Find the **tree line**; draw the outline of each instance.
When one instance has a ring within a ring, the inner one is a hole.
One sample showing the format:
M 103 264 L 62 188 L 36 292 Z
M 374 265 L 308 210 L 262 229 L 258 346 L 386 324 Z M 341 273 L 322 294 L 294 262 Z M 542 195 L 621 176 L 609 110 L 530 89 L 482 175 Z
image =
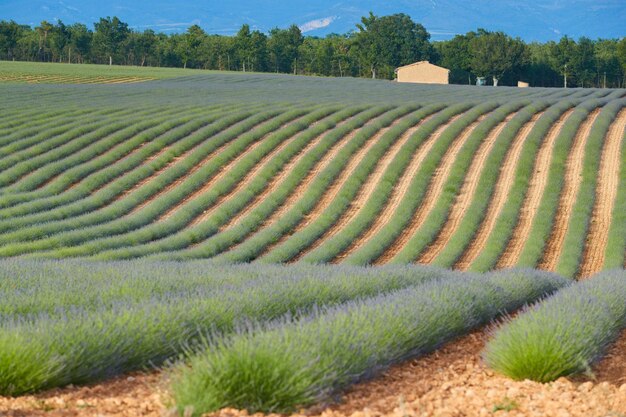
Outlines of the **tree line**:
M 304 36 L 296 24 L 285 29 L 275 28 L 266 33 L 252 29 L 245 23 L 234 36 L 208 34 L 198 25 L 190 26 L 186 32 L 168 35 L 151 30 L 135 31 L 117 17 L 100 18 L 91 29 L 79 22 L 68 26 L 59 20 L 54 24 L 43 20 L 37 27 L 0 20 L 0 59 L 5 60 L 104 64 L 286 73 L 311 75 L 365 77 L 393 79 L 397 67 L 426 59 L 451 70 L 450 83 L 472 84 L 480 77 L 495 85 L 515 85 L 519 79 L 533 86 L 549 87 L 564 86 L 566 81 L 568 87 L 624 87 L 626 83 L 626 38 L 593 40 L 581 36 L 577 41 L 564 35 L 559 42 L 528 43 L 503 33 L 479 29 L 446 41 L 431 42 L 428 30 L 405 14 L 378 16 L 370 13 L 348 34 L 331 34 L 324 37 Z

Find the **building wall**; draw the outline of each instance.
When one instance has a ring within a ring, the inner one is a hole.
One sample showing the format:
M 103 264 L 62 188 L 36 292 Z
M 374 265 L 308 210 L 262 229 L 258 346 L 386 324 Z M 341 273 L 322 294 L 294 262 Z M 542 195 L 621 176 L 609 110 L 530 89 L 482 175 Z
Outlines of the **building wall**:
M 400 82 L 420 83 L 435 84 L 449 84 L 449 70 L 430 64 L 421 64 L 419 65 L 415 65 L 399 68 L 397 72 L 397 81 Z

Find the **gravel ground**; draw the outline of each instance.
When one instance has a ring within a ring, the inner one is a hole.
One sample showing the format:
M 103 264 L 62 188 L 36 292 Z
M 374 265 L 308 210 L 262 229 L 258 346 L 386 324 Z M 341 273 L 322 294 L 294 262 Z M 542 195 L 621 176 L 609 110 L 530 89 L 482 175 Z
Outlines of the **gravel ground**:
M 380 416 L 409 417 L 495 416 L 626 417 L 626 332 L 601 363 L 594 370 L 594 380 L 588 377 L 562 378 L 552 383 L 542 384 L 529 381 L 516 382 L 494 374 L 481 363 L 479 354 L 484 345 L 485 337 L 483 333 L 477 332 L 447 345 L 430 355 L 393 367 L 377 379 L 355 386 L 341 398 L 339 404 L 302 410 L 299 415 L 326 417 L 376 417 Z M 175 415 L 166 407 L 170 403 L 166 389 L 167 383 L 159 373 L 128 375 L 89 387 L 68 387 L 30 396 L 15 398 L 0 397 L 0 417 L 50 416 L 104 416 L 129 417 L 142 416 L 167 417 Z M 211 417 L 239 417 L 247 413 L 226 409 L 216 413 Z

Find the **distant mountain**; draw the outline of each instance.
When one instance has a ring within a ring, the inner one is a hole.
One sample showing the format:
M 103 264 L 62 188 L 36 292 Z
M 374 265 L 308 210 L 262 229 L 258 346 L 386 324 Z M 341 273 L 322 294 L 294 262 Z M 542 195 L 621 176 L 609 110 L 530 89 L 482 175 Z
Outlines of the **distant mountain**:
M 274 27 L 285 27 L 293 23 L 299 25 L 306 34 L 322 36 L 329 33 L 345 33 L 354 29 L 359 20 L 371 10 L 378 15 L 405 13 L 427 28 L 435 40 L 447 39 L 458 33 L 463 33 L 481 27 L 490 30 L 500 30 L 528 41 L 556 40 L 566 34 L 573 37 L 610 38 L 626 36 L 626 0 L 476 0 L 472 1 L 454 0 L 396 0 L 383 2 L 371 0 L 321 0 L 315 1 L 293 0 L 270 0 L 264 1 L 242 0 L 221 1 L 211 0 L 180 0 L 176 1 L 154 0 L 111 0 L 105 1 L 83 0 L 0 0 L 0 19 L 35 25 L 42 20 L 54 21 L 59 19 L 66 23 L 82 22 L 90 26 L 100 17 L 116 15 L 138 31 L 148 28 L 165 32 L 179 32 L 196 23 L 210 33 L 234 34 L 244 22 L 264 32 Z

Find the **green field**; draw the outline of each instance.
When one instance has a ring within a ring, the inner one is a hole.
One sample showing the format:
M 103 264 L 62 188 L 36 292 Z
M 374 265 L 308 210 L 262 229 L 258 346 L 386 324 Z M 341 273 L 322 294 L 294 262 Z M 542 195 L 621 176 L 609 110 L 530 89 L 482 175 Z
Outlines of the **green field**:
M 174 391 L 180 406 L 193 403 L 197 412 L 230 406 L 267 411 L 290 411 L 322 400 L 378 369 L 425 352 L 566 286 L 572 280 L 616 268 L 610 278 L 622 283 L 626 251 L 626 89 L 565 89 L 416 85 L 374 80 L 167 69 L 0 62 L 0 259 L 0 396 L 102 379 L 178 357 L 187 348 L 195 374 L 174 370 L 182 388 Z M 590 363 L 598 359 L 626 322 L 623 311 L 615 309 L 610 336 L 587 354 Z M 232 377 L 264 357 L 275 367 L 261 368 L 246 381 Z M 255 397 L 247 394 L 274 370 L 277 378 Z M 310 352 L 305 351 L 317 334 L 323 342 Z M 317 357 L 324 372 L 306 366 Z M 284 352 L 282 366 L 271 350 Z M 354 329 L 345 341 L 341 329 Z M 350 340 L 361 349 L 350 354 Z M 233 382 L 225 395 L 225 381 Z

